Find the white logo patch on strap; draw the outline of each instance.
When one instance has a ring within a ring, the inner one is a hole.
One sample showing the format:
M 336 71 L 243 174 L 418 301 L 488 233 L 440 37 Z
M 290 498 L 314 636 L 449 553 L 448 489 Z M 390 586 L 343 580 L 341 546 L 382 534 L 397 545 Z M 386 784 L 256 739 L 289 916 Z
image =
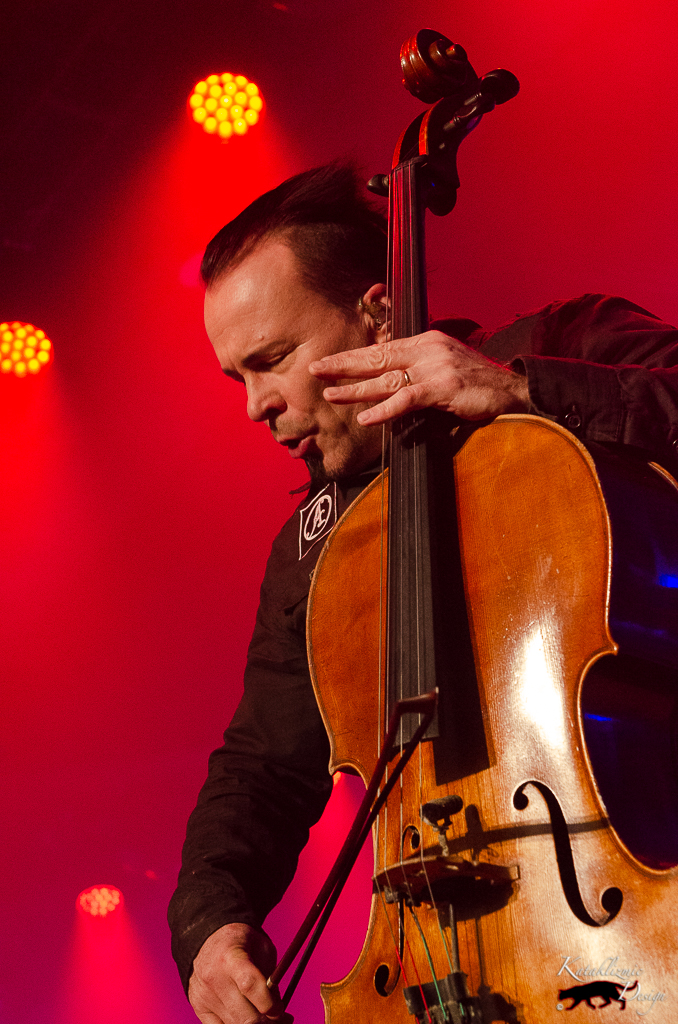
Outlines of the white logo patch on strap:
M 329 484 L 307 505 L 299 510 L 300 520 L 299 543 L 299 559 L 301 560 L 316 543 L 330 532 L 337 520 L 336 483 Z

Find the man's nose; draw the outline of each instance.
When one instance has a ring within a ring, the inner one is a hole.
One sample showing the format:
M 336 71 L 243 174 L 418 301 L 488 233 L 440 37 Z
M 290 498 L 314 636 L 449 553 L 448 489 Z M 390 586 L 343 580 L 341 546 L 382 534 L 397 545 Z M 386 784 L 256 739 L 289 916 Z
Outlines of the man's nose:
M 257 381 L 247 381 L 247 415 L 253 421 L 258 422 L 269 420 L 272 415 L 276 415 L 284 411 L 286 407 L 284 399 L 274 381 L 265 379 Z

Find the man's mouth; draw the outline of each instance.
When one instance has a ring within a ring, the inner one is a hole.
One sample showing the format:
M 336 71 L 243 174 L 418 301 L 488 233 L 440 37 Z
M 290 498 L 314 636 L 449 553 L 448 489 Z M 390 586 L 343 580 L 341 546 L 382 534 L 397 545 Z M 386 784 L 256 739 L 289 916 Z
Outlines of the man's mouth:
M 302 459 L 320 454 L 313 435 L 309 435 L 301 438 L 285 438 L 279 439 L 278 443 L 287 447 L 291 458 L 296 459 Z

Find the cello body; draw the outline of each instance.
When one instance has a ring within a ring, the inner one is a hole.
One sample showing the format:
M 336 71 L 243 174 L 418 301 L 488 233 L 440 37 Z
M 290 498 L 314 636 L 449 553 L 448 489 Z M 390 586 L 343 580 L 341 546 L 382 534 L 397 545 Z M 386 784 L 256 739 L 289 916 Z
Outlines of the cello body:
M 678 917 L 678 802 L 665 810 L 671 822 L 645 850 L 642 836 L 657 815 L 626 804 L 605 767 L 605 710 L 637 683 L 659 709 L 658 729 L 677 703 L 670 686 L 678 678 L 677 607 L 653 612 L 654 597 L 643 591 L 643 551 L 678 567 L 678 545 L 670 528 L 660 540 L 648 541 L 644 523 L 624 520 L 616 530 L 613 504 L 628 505 L 625 484 L 608 484 L 617 470 L 602 457 L 600 473 L 587 449 L 562 427 L 530 415 L 509 415 L 476 428 L 451 447 L 449 461 L 437 469 L 443 483 L 437 527 L 447 518 L 448 550 L 440 555 L 453 572 L 443 601 L 453 667 L 440 703 L 439 736 L 420 744 L 374 828 L 374 891 L 369 929 L 360 958 L 346 979 L 321 987 L 328 1023 L 444 1021 L 436 996 L 452 971 L 451 947 L 458 936 L 458 966 L 468 979 L 468 1011 L 449 1010 L 447 1020 L 546 1024 L 572 1008 L 581 1017 L 604 1005 L 608 1019 L 624 1009 L 662 1024 L 673 1024 L 678 1013 L 674 931 Z M 376 762 L 388 712 L 384 698 L 387 475 L 364 490 L 329 536 L 314 573 L 307 620 L 309 660 L 316 695 L 331 741 L 330 771 L 349 770 L 368 780 Z M 678 514 L 678 488 L 668 474 L 643 467 L 652 500 L 660 493 L 659 521 Z M 423 805 L 455 794 L 464 806 L 437 831 L 422 814 Z M 615 579 L 625 577 L 619 559 L 628 557 L 637 577 L 634 592 L 615 597 Z M 666 785 L 676 787 L 677 765 L 671 762 L 656 772 L 674 776 Z M 659 635 L 659 655 L 648 661 L 653 632 Z M 624 665 L 625 678 L 616 679 L 614 665 Z

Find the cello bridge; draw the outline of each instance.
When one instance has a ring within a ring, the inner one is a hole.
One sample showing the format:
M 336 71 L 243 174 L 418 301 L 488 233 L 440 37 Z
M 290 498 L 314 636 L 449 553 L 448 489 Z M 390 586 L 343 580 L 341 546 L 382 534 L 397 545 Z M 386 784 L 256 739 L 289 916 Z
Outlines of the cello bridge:
M 504 866 L 433 854 L 425 854 L 405 859 L 378 872 L 373 879 L 375 891 L 381 891 L 387 903 L 403 902 L 415 905 L 443 902 L 450 903 L 461 910 L 465 906 L 478 906 L 488 902 L 494 905 L 498 901 L 503 904 L 511 894 L 513 883 L 519 879 L 520 873 L 517 865 Z

